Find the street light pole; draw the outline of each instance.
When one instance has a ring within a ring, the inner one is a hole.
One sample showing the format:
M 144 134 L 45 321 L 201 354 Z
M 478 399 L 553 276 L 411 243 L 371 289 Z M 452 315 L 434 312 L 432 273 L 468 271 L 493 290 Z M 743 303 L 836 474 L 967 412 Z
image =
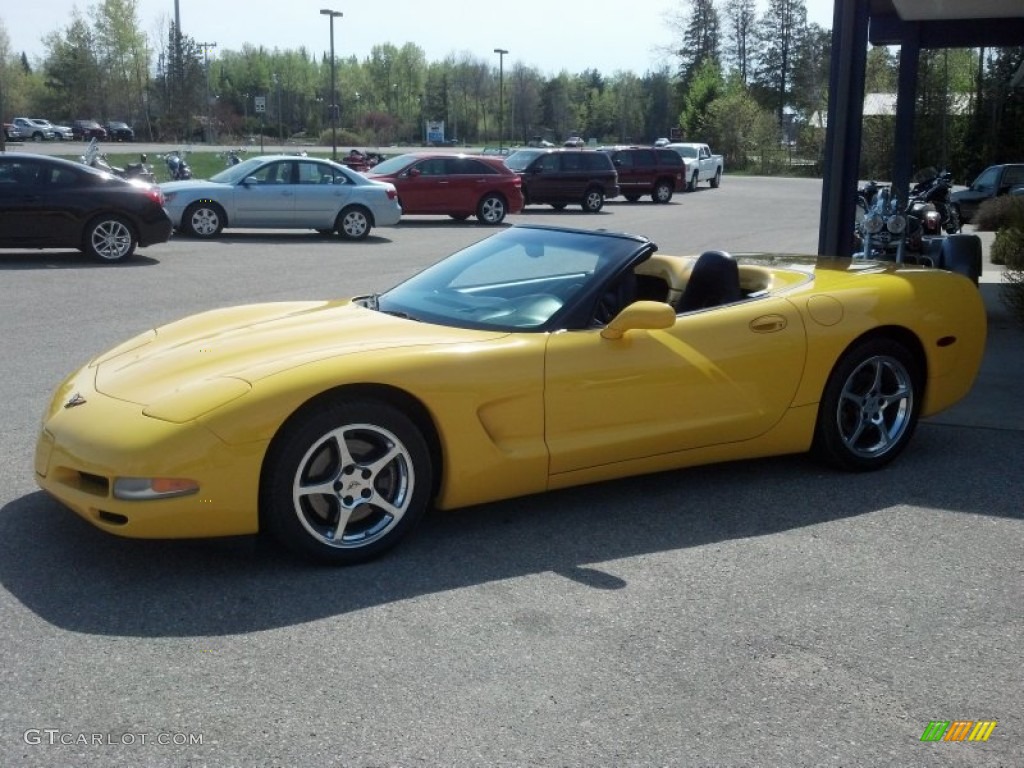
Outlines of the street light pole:
M 503 148 L 503 116 L 504 112 L 503 107 L 503 57 L 510 52 L 507 49 L 495 48 L 494 52 L 499 54 L 499 141 L 499 153 Z
M 329 16 L 330 32 L 330 43 L 331 101 L 330 108 L 332 129 L 332 160 L 337 161 L 337 120 L 339 107 L 337 101 L 335 77 L 336 73 L 334 35 L 334 18 L 343 16 L 342 12 L 330 9 L 321 9 L 319 14 Z
M 207 123 L 203 135 L 204 142 L 211 143 L 213 139 L 212 120 L 210 108 L 209 66 L 209 50 L 217 47 L 217 42 L 202 42 L 196 44 L 203 49 L 204 57 L 206 104 L 205 112 Z

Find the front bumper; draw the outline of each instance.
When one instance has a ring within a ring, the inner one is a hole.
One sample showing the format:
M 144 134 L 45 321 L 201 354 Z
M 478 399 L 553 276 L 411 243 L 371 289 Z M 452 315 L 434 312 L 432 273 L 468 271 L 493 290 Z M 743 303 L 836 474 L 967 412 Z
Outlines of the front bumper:
M 114 534 L 136 538 L 190 538 L 255 533 L 258 528 L 258 497 L 259 475 L 266 444 L 228 445 L 198 423 L 175 424 L 143 415 L 141 406 L 97 393 L 91 382 L 94 369 L 86 368 L 61 386 L 45 419 L 37 443 L 34 462 L 37 485 L 92 524 Z M 114 480 L 119 477 L 186 477 L 199 482 L 199 492 L 188 496 L 132 501 L 113 497 Z M 86 401 L 79 406 L 64 406 L 76 394 Z

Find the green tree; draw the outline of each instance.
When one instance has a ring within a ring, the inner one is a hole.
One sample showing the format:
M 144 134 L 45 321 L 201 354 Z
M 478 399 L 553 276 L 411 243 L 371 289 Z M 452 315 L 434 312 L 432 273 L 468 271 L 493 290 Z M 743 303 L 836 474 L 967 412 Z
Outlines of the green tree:
M 866 64 L 865 83 L 865 93 L 895 93 L 897 88 L 898 68 L 898 56 L 886 46 L 872 46 L 868 51 Z
M 752 52 L 756 22 L 756 9 L 754 0 L 725 0 L 724 13 L 726 32 L 725 60 L 733 70 L 739 73 L 741 82 L 748 84 L 751 61 L 753 57 Z
M 105 0 L 94 9 L 94 32 L 95 56 L 103 72 L 103 89 L 100 95 L 101 102 L 79 115 L 125 119 L 133 123 L 136 115 L 145 114 L 144 96 L 148 82 L 151 57 L 145 34 L 140 30 L 136 0 Z M 94 114 L 98 106 L 99 115 Z
M 760 155 L 765 147 L 778 148 L 778 130 L 771 113 L 761 107 L 753 97 L 738 71 L 734 71 L 718 96 L 708 105 L 702 125 L 703 136 L 724 158 L 728 168 L 741 169 L 749 167 L 756 156 Z
M 773 108 L 780 126 L 784 123 L 785 110 L 793 95 L 795 65 L 800 59 L 800 50 L 805 41 L 807 30 L 805 0 L 770 0 L 767 10 L 761 17 L 757 25 L 758 57 L 753 81 L 755 88 L 754 92 L 766 107 Z
M 723 94 L 724 84 L 717 62 L 708 59 L 695 74 L 685 97 L 683 110 L 679 120 L 685 141 L 705 141 L 706 127 L 710 105 Z
M 44 103 L 35 106 L 45 114 L 71 120 L 75 115 L 90 115 L 94 105 L 102 104 L 106 81 L 106 75 L 96 54 L 97 48 L 93 31 L 76 9 L 72 13 L 71 22 L 63 32 L 52 32 L 43 39 L 47 52 L 44 65 L 46 92 Z
M 680 63 L 679 75 L 682 92 L 685 93 L 693 80 L 706 62 L 711 61 L 718 67 L 720 59 L 720 21 L 718 12 L 713 0 L 685 0 L 690 8 L 677 16 L 674 23 L 681 38 L 676 54 Z

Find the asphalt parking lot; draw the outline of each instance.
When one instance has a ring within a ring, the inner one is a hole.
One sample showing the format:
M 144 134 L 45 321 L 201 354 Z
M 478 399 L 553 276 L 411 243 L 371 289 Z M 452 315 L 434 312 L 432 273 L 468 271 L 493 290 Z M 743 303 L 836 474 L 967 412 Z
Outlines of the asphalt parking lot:
M 40 415 L 57 381 L 84 361 L 143 329 L 204 309 L 247 302 L 330 297 L 381 289 L 491 230 L 469 223 L 412 216 L 395 229 L 376 229 L 364 243 L 346 243 L 303 233 L 232 233 L 213 243 L 180 239 L 144 250 L 125 266 L 101 266 L 74 252 L 0 252 L 0 603 L 0 766 L 1024 766 L 1024 679 L 1018 657 L 1024 629 L 1023 407 L 1016 396 L 1024 370 L 1024 335 L 997 302 L 999 273 L 988 268 L 981 287 L 990 308 L 990 344 L 979 384 L 965 402 L 920 426 L 907 452 L 888 469 L 869 475 L 837 474 L 798 456 L 672 472 L 430 515 L 411 538 L 383 560 L 345 570 L 306 566 L 248 539 L 140 543 L 95 531 L 35 489 L 30 462 Z M 721 188 L 678 196 L 670 205 L 610 203 L 597 215 L 537 208 L 508 219 L 647 233 L 668 253 L 709 249 L 815 251 L 821 182 L 727 177 Z M 997 721 L 984 743 L 921 742 L 923 731 L 934 721 Z

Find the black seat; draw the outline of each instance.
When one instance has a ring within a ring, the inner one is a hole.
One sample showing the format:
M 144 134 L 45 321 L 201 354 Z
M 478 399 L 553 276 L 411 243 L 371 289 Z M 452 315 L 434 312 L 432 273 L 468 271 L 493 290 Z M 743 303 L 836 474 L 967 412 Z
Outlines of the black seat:
M 740 286 L 738 265 L 731 255 L 723 251 L 705 251 L 697 260 L 692 270 L 679 303 L 678 312 L 685 312 L 712 307 L 737 301 L 742 298 Z
M 595 311 L 595 322 L 601 325 L 606 325 L 620 312 L 636 300 L 637 292 L 637 282 L 635 272 L 631 269 L 614 279 L 602 295 Z

